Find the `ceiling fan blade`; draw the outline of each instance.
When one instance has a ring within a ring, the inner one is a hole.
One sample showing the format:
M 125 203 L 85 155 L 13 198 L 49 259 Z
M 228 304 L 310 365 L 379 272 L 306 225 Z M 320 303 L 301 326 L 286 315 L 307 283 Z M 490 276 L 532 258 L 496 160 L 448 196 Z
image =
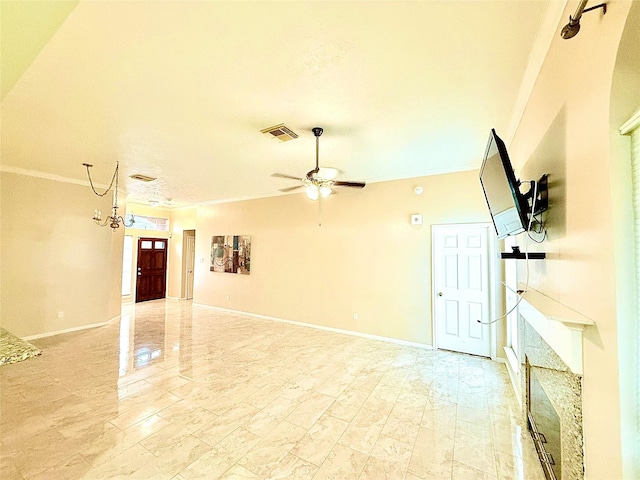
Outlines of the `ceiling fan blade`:
M 299 189 L 303 187 L 303 185 L 298 185 L 294 186 L 281 189 L 278 191 L 285 192 L 289 192 L 294 190 Z
M 343 181 L 334 181 L 333 184 L 335 186 L 353 187 L 358 188 L 364 188 L 366 184 L 365 182 L 361 182 Z
M 275 173 L 270 176 L 272 177 L 281 178 L 290 179 L 294 180 L 303 181 L 303 179 L 299 177 L 296 177 L 289 175 L 279 173 Z

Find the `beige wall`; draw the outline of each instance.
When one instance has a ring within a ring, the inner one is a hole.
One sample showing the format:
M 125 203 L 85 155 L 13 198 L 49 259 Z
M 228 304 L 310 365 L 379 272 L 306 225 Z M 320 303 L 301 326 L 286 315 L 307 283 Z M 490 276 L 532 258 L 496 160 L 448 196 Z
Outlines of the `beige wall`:
M 610 136 L 611 140 L 611 178 L 613 205 L 616 261 L 616 286 L 618 333 L 618 356 L 620 387 L 622 459 L 624 478 L 640 478 L 640 316 L 637 309 L 638 303 L 635 273 L 636 268 L 629 254 L 635 250 L 634 239 L 630 158 L 630 137 L 620 135 L 619 127 L 630 118 L 633 112 L 640 107 L 640 2 L 635 1 L 631 7 L 616 59 L 611 96 Z
M 362 190 L 345 189 L 323 202 L 322 226 L 318 226 L 318 204 L 299 194 L 233 203 L 202 206 L 197 209 L 196 261 L 194 301 L 198 303 L 430 345 L 432 341 L 431 306 L 431 224 L 485 222 L 490 221 L 476 171 L 406 180 L 371 184 Z M 251 274 L 247 276 L 209 272 L 211 236 L 225 234 L 252 235 Z M 423 214 L 424 224 L 420 226 L 410 225 L 410 214 Z M 424 193 L 419 196 L 413 192 L 416 185 L 424 186 Z
M 534 262 L 531 274 L 531 286 L 594 320 L 596 325 L 585 330 L 583 401 L 586 464 L 586 476 L 591 479 L 623 478 L 621 447 L 620 379 L 618 375 L 618 320 L 616 296 L 616 265 L 614 233 L 614 213 L 618 207 L 612 200 L 616 186 L 611 186 L 612 157 L 610 147 L 610 100 L 614 63 L 630 2 L 609 1 L 607 14 L 589 13 L 583 17 L 582 28 L 578 36 L 568 41 L 555 36 L 514 139 L 509 147 L 512 160 L 522 167 L 522 178 L 536 178 L 543 173 L 550 173 L 550 196 L 551 208 L 548 213 L 548 240 L 539 248 L 549 253 L 545 262 Z M 567 19 L 577 5 L 570 1 L 563 17 Z
M 169 270 L 169 275 L 167 289 L 167 296 L 177 298 L 185 298 L 183 287 L 183 280 L 184 276 L 183 265 L 183 232 L 186 230 L 196 230 L 196 208 L 188 208 L 190 209 L 173 210 L 171 213 L 171 231 L 172 235 L 170 243 Z
M 110 208 L 110 198 L 97 198 L 88 187 L 64 182 L 12 173 L 2 172 L 1 206 L 2 218 L 0 263 L 2 283 L 0 316 L 3 327 L 21 337 L 60 331 L 108 321 L 120 314 L 120 284 L 123 228 L 114 233 L 107 227 L 97 227 L 91 219 L 95 207 L 107 213 Z M 63 312 L 63 318 L 58 318 L 58 312 Z

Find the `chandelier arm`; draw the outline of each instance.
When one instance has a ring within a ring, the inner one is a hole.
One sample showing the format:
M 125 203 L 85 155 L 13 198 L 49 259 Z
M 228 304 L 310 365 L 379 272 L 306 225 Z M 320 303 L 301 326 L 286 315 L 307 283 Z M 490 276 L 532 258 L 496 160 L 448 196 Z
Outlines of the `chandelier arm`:
M 105 222 L 102 222 L 98 220 L 94 219 L 95 223 L 98 225 L 103 227 L 106 226 L 111 219 L 111 217 L 109 216 L 107 216 L 104 221 Z
M 123 224 L 126 228 L 131 228 L 135 223 L 135 218 L 132 214 L 131 217 L 131 221 L 128 225 L 126 222 L 125 217 L 124 219 L 121 215 L 120 218 Z

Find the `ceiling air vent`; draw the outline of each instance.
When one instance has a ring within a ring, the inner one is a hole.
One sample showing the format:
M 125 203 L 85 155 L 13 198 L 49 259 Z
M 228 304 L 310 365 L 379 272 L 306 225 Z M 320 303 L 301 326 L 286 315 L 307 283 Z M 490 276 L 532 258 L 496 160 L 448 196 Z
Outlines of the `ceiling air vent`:
M 285 125 L 283 123 L 278 125 L 261 130 L 262 133 L 270 135 L 276 138 L 282 142 L 288 141 L 293 139 L 298 138 L 298 135 Z
M 135 175 L 130 175 L 130 178 L 136 180 L 138 180 L 144 182 L 150 182 L 156 180 L 156 178 L 155 178 L 140 174 L 133 174 Z

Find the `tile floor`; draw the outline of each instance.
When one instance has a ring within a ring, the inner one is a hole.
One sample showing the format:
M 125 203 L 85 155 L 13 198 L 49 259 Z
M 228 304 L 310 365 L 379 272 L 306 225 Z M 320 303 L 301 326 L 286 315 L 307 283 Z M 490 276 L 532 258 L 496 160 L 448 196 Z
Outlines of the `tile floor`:
M 32 341 L 44 351 L 40 357 L 0 368 L 0 476 L 3 480 L 30 479 L 267 479 L 544 479 L 541 469 L 525 428 L 503 364 L 465 355 L 416 348 L 219 311 L 185 302 L 165 300 L 123 307 L 123 319 L 108 326 Z

